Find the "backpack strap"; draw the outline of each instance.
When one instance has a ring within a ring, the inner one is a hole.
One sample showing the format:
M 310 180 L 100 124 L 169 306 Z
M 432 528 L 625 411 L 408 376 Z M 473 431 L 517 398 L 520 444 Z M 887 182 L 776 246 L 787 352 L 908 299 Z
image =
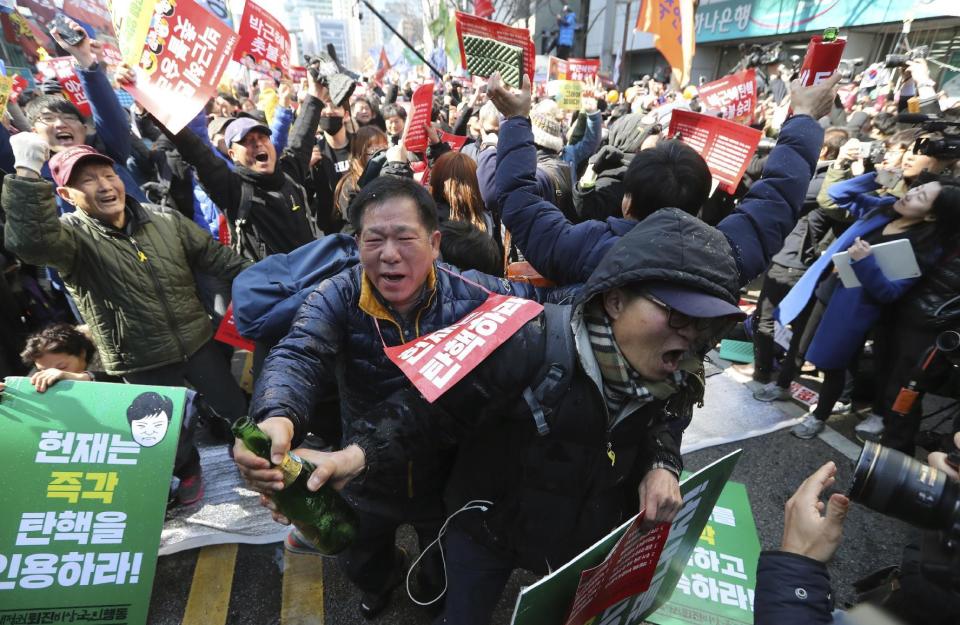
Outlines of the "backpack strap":
M 569 388 L 576 365 L 576 349 L 573 335 L 571 330 L 572 306 L 565 306 L 548 303 L 544 305 L 544 313 L 546 329 L 546 340 L 543 364 L 532 382 L 523 392 L 523 397 L 531 411 L 539 436 L 545 436 L 550 433 L 549 420 Z

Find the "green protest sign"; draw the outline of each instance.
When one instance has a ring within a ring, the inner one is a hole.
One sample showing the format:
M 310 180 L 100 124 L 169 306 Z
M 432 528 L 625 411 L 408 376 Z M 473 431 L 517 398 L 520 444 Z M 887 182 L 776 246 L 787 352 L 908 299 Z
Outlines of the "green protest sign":
M 676 586 L 714 507 L 741 453 L 738 449 L 682 481 L 680 487 L 685 503 L 670 527 L 665 542 L 638 540 L 636 536 L 635 517 L 614 530 L 594 545 L 553 573 L 521 591 L 513 615 L 512 625 L 565 625 L 572 606 L 603 604 L 603 608 L 589 615 L 594 617 L 593 622 L 605 625 L 637 625 L 667 601 Z M 616 586 L 618 592 L 628 586 L 622 581 L 630 576 L 636 580 L 636 592 L 619 594 L 626 599 L 604 602 L 604 592 Z M 651 542 L 661 549 L 654 568 L 648 550 Z M 612 553 L 617 556 L 616 566 L 602 571 Z M 618 583 L 598 582 L 599 573 Z M 596 596 L 584 596 L 592 592 Z
M 0 489 L 0 618 L 0 623 L 84 622 L 137 625 L 146 623 L 169 484 L 185 401 L 186 389 L 118 384 L 62 381 L 40 395 L 26 378 L 6 378 L 7 388 L 0 398 L 0 427 L 4 433 L 0 457 L 4 485 Z
M 694 550 L 671 598 L 661 609 L 646 619 L 658 625 L 684 625 L 696 623 L 714 623 L 718 625 L 750 625 L 754 622 L 753 609 L 756 570 L 760 551 L 760 546 L 746 489 L 743 484 L 730 482 L 726 485 Z

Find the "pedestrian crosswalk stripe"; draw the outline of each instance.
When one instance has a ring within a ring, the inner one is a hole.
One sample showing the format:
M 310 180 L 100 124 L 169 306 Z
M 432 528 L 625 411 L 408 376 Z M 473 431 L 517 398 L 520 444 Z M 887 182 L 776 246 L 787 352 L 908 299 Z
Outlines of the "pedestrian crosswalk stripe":
M 324 625 L 323 558 L 313 555 L 294 554 L 284 549 L 284 566 L 282 584 L 281 625 Z
M 229 602 L 238 548 L 238 544 L 221 544 L 202 548 L 198 556 L 191 589 L 181 625 L 225 625 L 229 606 Z

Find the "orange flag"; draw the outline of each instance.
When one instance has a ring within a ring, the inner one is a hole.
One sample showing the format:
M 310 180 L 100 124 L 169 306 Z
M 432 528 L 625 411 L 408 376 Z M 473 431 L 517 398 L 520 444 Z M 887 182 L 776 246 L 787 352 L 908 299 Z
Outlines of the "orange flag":
M 681 87 L 690 80 L 690 72 L 695 49 L 694 20 L 694 0 L 643 0 L 634 30 L 649 32 L 654 35 L 654 44 L 671 66 L 674 78 Z

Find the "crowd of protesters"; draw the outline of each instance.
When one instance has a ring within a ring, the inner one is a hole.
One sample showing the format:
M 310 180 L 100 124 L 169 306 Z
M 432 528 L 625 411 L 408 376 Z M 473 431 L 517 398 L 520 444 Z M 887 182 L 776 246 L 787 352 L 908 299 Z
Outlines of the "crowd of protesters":
M 793 384 L 814 367 L 821 374 L 819 402 L 791 430 L 802 439 L 818 435 L 832 415 L 869 403 L 857 435 L 914 454 L 922 401 L 905 411 L 893 406 L 940 332 L 960 326 L 960 127 L 930 129 L 896 121 L 907 107 L 960 122 L 960 107 L 938 92 L 924 61 L 911 61 L 909 82 L 860 88 L 859 76 L 841 87 L 839 73 L 818 86 L 801 87 L 784 67 L 769 67 L 753 123 L 772 142 L 754 157 L 734 194 L 715 189 L 705 160 L 690 145 L 668 135 L 670 112 L 683 108 L 714 115 L 691 87 L 679 90 L 645 76 L 623 92 L 590 84 L 579 111 L 568 112 L 527 81 L 512 91 L 495 75 L 487 81 L 438 79 L 423 154 L 406 150 L 412 86 L 364 78 L 344 93 L 312 71 L 299 84 L 265 78 L 226 86 L 182 131 L 172 132 L 136 103 L 124 108 L 116 92 L 135 78 L 121 67 L 108 74 L 94 39 L 71 45 L 56 37 L 75 63 L 92 112 L 88 119 L 54 87 L 10 102 L 0 133 L 4 280 L 0 375 L 28 373 L 40 393 L 62 380 L 190 386 L 210 423 L 251 415 L 272 438 L 274 459 L 292 448 L 319 466 L 313 485 L 332 479 L 358 513 L 358 537 L 338 561 L 362 595 L 360 612 L 370 619 L 382 611 L 405 575 L 409 556 L 394 543 L 398 526 L 412 524 L 423 549 L 436 538 L 450 515 L 464 511 L 443 537 L 447 558 L 430 552 L 417 569 L 418 595 L 425 601 L 448 589 L 436 607 L 438 623 L 485 624 L 512 569 L 553 570 L 642 508 L 649 523 L 669 521 L 680 507 L 681 436 L 704 400 L 703 358 L 725 337 L 752 337 L 758 402 L 789 401 Z M 435 403 L 426 402 L 384 351 L 458 322 L 495 293 L 540 301 L 546 308 Z M 231 373 L 232 349 L 212 339 L 230 303 L 256 343 L 254 391 L 247 395 Z M 176 470 L 183 506 L 200 501 L 204 487 L 191 424 L 182 430 Z M 891 281 L 875 259 L 874 245 L 909 240 L 921 274 Z M 280 472 L 238 444 L 233 450 L 240 472 L 261 493 L 283 487 Z M 860 287 L 845 286 L 833 267 L 833 254 L 846 251 Z M 567 53 L 575 17 L 565 9 L 556 48 Z M 291 551 L 311 553 L 309 541 L 294 528 L 285 542 Z M 796 565 L 768 557 L 770 576 L 795 574 Z M 753 288 L 759 291 L 755 312 L 747 319 L 738 304 Z M 466 138 L 460 149 L 441 140 L 441 131 Z

